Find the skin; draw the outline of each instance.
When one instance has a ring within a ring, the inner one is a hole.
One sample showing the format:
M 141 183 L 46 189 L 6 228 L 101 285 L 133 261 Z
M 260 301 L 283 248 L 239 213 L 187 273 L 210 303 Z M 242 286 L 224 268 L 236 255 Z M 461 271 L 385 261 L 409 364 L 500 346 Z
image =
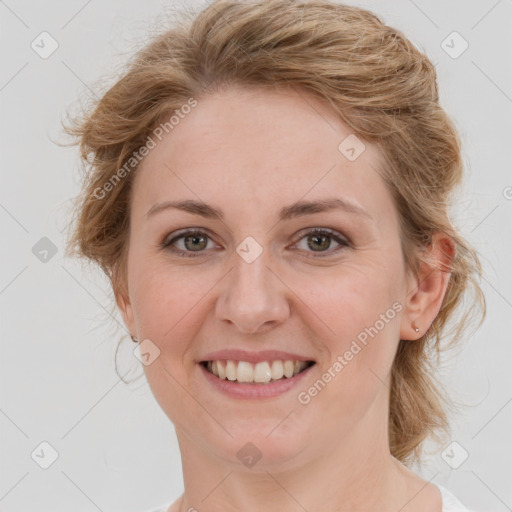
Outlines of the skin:
M 144 158 L 135 176 L 130 214 L 130 236 L 127 267 L 127 293 L 118 293 L 116 298 L 128 330 L 140 340 L 150 339 L 160 349 L 160 356 L 144 368 L 150 386 L 160 406 L 174 424 L 182 456 L 185 492 L 168 511 L 272 511 L 442 511 L 439 489 L 408 470 L 390 454 L 387 429 L 390 370 L 400 338 L 413 342 L 425 332 L 439 311 L 450 274 L 422 264 L 418 277 L 407 271 L 401 250 L 397 208 L 379 173 L 380 153 L 372 144 L 352 163 L 337 148 L 351 132 L 326 105 L 305 91 L 284 88 L 272 92 L 232 86 L 220 93 L 198 99 L 198 105 Z M 265 400 L 241 400 L 224 396 L 206 382 L 197 363 L 208 352 L 229 348 L 252 350 L 280 349 L 308 356 L 317 363 L 298 389 Z M 296 394 L 309 388 L 348 348 L 357 335 L 397 303 L 403 308 L 306 406 L 298 402 Z M 316 200 L 340 196 L 366 210 L 369 218 L 337 209 L 279 221 L 278 210 L 298 200 Z M 201 200 L 224 211 L 224 221 L 168 208 L 148 218 L 145 213 L 158 202 L 189 199 Z M 202 228 L 208 237 L 198 251 L 182 237 L 172 247 L 193 254 L 185 258 L 159 245 L 183 228 Z M 350 240 L 348 247 L 328 238 L 325 247 L 306 232 L 311 228 L 327 228 Z M 264 250 L 250 265 L 235 250 L 250 235 Z M 251 469 L 243 465 L 235 454 L 248 442 L 252 442 L 263 456 Z M 430 251 L 442 263 L 440 246 L 451 248 L 451 241 L 438 234 Z

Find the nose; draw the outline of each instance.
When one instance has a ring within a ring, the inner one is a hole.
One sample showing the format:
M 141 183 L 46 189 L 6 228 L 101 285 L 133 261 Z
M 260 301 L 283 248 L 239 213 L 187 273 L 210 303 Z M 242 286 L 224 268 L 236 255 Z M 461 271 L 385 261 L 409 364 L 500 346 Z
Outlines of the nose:
M 265 250 L 255 261 L 249 263 L 236 253 L 233 259 L 235 268 L 228 274 L 222 284 L 222 288 L 216 304 L 216 316 L 219 320 L 230 323 L 236 326 L 240 332 L 249 333 L 254 333 L 266 331 L 284 322 L 289 317 L 289 290 L 283 282 L 270 267 Z

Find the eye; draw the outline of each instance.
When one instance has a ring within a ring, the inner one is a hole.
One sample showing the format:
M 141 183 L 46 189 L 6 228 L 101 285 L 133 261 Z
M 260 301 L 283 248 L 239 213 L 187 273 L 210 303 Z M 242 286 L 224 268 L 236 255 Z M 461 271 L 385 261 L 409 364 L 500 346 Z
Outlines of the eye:
M 196 229 L 192 230 L 191 229 L 177 233 L 173 238 L 166 237 L 161 244 L 162 249 L 167 249 L 179 256 L 190 257 L 201 256 L 207 248 L 212 249 L 208 245 L 209 241 L 213 243 L 209 235 L 204 231 Z M 303 247 L 298 248 L 308 252 L 325 253 L 330 256 L 333 252 L 338 252 L 342 249 L 350 246 L 350 242 L 336 232 L 328 230 L 324 228 L 317 228 L 307 231 L 298 241 L 307 240 L 306 249 Z M 334 250 L 330 250 L 333 240 L 339 245 Z M 176 247 L 179 241 L 182 243 L 182 247 Z M 323 257 L 323 255 L 316 255 L 313 257 Z
M 312 250 L 306 252 L 328 253 L 329 256 L 334 252 L 339 252 L 342 248 L 350 246 L 349 241 L 335 232 L 322 228 L 316 228 L 309 231 L 302 236 L 299 241 L 307 240 L 306 247 Z M 332 241 L 333 239 L 339 246 L 333 250 L 329 251 L 327 250 L 331 248 Z M 314 257 L 323 257 L 323 255 L 319 256 L 315 255 Z M 305 250 L 307 249 L 301 248 Z
M 165 248 L 173 252 L 178 253 L 179 256 L 192 257 L 197 255 L 192 253 L 200 253 L 207 248 L 208 240 L 212 241 L 206 232 L 198 230 L 187 230 L 169 240 L 167 237 L 161 244 L 161 248 Z M 174 245 L 178 242 L 182 242 L 182 248 L 175 249 Z

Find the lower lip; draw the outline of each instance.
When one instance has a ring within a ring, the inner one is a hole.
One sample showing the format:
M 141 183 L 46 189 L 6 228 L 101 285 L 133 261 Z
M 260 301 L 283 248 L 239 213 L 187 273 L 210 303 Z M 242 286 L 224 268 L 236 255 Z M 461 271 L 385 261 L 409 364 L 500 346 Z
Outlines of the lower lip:
M 221 392 L 233 398 L 246 399 L 259 399 L 275 397 L 284 393 L 290 390 L 298 384 L 309 372 L 316 364 L 310 366 L 298 374 L 290 378 L 285 378 L 265 384 L 258 384 L 240 383 L 219 378 L 208 371 L 202 364 L 198 364 L 203 374 L 211 385 Z

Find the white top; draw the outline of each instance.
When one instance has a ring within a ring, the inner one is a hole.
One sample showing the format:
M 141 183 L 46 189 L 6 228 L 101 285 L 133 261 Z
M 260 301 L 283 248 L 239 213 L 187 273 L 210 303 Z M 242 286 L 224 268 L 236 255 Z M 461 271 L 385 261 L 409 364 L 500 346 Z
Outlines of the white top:
M 442 499 L 442 512 L 472 512 L 464 506 L 452 493 L 445 488 L 436 484 L 439 489 L 441 493 Z M 145 511 L 148 512 L 167 512 L 167 511 L 171 504 L 167 504 L 160 507 L 156 509 Z
M 452 493 L 445 488 L 441 486 L 437 485 L 441 493 L 442 499 L 442 512 L 472 512 L 464 506 Z M 167 508 L 163 511 L 166 512 Z

